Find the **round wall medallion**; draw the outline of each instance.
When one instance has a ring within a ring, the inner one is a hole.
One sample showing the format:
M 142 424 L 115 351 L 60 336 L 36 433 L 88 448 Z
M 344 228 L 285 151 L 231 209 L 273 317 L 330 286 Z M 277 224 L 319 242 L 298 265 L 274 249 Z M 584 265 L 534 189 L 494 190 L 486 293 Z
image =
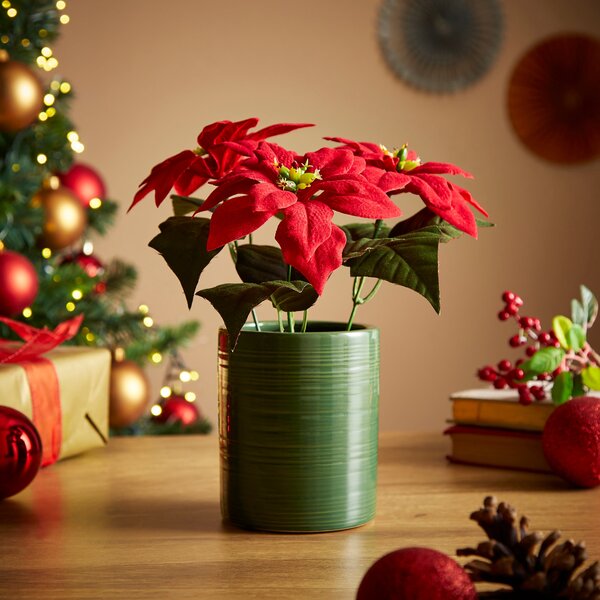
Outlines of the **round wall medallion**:
M 392 69 L 400 78 L 420 89 L 440 93 L 457 91 L 475 82 L 489 69 L 499 50 L 502 38 L 503 24 L 502 12 L 498 0 L 384 0 L 379 17 L 379 37 L 384 56 Z
M 510 121 L 519 138 L 532 152 L 549 161 L 560 163 L 577 163 L 592 159 L 600 154 L 600 40 L 583 34 L 561 34 L 542 41 L 529 50 L 517 64 L 510 80 L 508 92 L 508 110 Z

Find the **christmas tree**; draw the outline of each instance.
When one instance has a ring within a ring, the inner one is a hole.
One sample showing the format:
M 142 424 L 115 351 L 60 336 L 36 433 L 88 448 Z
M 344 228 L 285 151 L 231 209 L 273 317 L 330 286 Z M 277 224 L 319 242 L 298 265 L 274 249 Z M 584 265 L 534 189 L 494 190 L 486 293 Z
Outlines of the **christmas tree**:
M 199 324 L 191 321 L 172 327 L 156 327 L 145 304 L 133 311 L 127 308 L 123 299 L 135 286 L 137 275 L 134 267 L 118 259 L 105 264 L 94 255 L 91 236 L 107 234 L 118 210 L 118 203 L 107 198 L 103 180 L 94 168 L 74 160 L 85 148 L 68 114 L 74 90 L 69 82 L 52 74 L 58 65 L 51 46 L 62 26 L 69 21 L 64 0 L 3 0 L 0 12 L 0 315 L 23 321 L 35 327 L 53 327 L 78 314 L 84 314 L 82 327 L 71 343 L 106 347 L 112 350 L 114 358 L 111 380 L 111 425 L 118 433 L 206 432 L 211 426 L 197 413 L 192 392 L 185 392 L 182 385 L 198 376 L 184 365 L 176 349 L 193 337 Z M 146 415 L 149 390 L 148 381 L 140 367 L 144 362 L 159 363 L 169 362 L 160 399 Z M 139 379 L 139 398 L 119 397 L 127 394 L 124 381 Z M 11 339 L 11 331 L 0 323 L 0 338 Z

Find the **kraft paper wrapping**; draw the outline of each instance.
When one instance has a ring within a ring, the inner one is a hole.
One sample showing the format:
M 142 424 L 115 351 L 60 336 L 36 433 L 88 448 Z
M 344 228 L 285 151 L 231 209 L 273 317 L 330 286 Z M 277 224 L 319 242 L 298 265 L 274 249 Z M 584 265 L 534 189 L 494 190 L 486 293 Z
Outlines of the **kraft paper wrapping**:
M 107 349 L 80 347 L 59 347 L 43 355 L 52 361 L 57 373 L 60 390 L 60 401 L 62 416 L 62 441 L 59 459 L 70 457 L 96 447 L 105 446 L 108 438 L 108 419 L 109 385 L 111 358 L 110 353 Z M 31 419 L 32 413 L 31 397 L 25 370 L 17 364 L 1 364 L 0 369 L 0 405 L 8 406 L 20 411 Z

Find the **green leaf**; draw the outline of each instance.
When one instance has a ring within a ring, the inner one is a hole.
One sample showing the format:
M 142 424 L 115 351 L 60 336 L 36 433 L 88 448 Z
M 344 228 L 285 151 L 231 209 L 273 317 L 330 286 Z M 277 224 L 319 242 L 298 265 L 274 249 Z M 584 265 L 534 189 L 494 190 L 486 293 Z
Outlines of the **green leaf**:
M 552 323 L 552 328 L 559 342 L 563 348 L 568 349 L 570 348 L 568 338 L 568 334 L 573 324 L 571 320 L 564 316 L 558 315 L 553 318 Z
M 600 367 L 594 365 L 590 365 L 582 370 L 581 375 L 583 384 L 591 390 L 600 390 Z
M 236 270 L 242 281 L 246 283 L 262 283 L 267 281 L 282 280 L 286 280 L 287 276 L 287 267 L 283 260 L 281 249 L 272 246 L 249 244 L 239 244 L 237 248 L 237 253 Z
M 573 378 L 573 384 L 572 397 L 574 398 L 578 397 L 585 396 L 586 392 L 584 388 L 581 374 L 576 374 Z
M 231 350 L 235 348 L 239 334 L 252 309 L 275 294 L 280 290 L 286 289 L 299 294 L 310 284 L 303 281 L 288 282 L 284 281 L 272 281 L 259 284 L 250 283 L 224 284 L 208 289 L 201 290 L 195 294 L 208 300 L 222 317 L 229 334 L 229 342 Z
M 351 241 L 358 240 L 362 238 L 366 238 L 373 239 L 376 227 L 374 222 L 366 222 L 364 223 L 359 223 L 347 224 L 340 227 L 346 235 L 348 240 Z M 385 238 L 389 237 L 390 228 L 384 224 L 381 224 L 376 238 Z
M 151 240 L 149 246 L 158 251 L 163 257 L 180 282 L 185 294 L 188 306 L 191 307 L 200 275 L 204 269 L 216 255 L 220 252 L 221 248 L 210 251 L 206 250 L 210 221 L 206 218 L 175 216 L 168 219 L 159 226 L 161 233 Z
M 573 324 L 567 335 L 567 340 L 570 348 L 576 352 L 582 349 L 585 344 L 586 340 L 586 334 L 582 326 L 578 324 Z
M 527 361 L 521 364 L 520 368 L 524 370 L 526 375 L 531 373 L 536 374 L 549 373 L 555 370 L 560 365 L 565 353 L 562 348 L 548 347 L 539 350 Z
M 585 286 L 581 284 L 580 288 L 582 300 L 582 304 L 586 318 L 587 324 L 587 328 L 591 327 L 595 321 L 598 314 L 598 302 L 593 293 Z
M 271 297 L 271 301 L 274 307 L 285 312 L 293 312 L 306 310 L 312 306 L 317 300 L 319 296 L 313 286 L 307 282 L 298 280 L 293 282 L 299 287 L 304 284 L 302 291 L 293 290 L 282 288 L 275 292 Z
M 573 374 L 569 371 L 564 371 L 557 375 L 554 381 L 552 389 L 552 399 L 554 404 L 561 404 L 570 399 L 573 389 Z
M 574 324 L 577 324 L 585 328 L 587 324 L 587 316 L 585 312 L 581 303 L 578 300 L 574 299 L 571 302 L 571 318 Z
M 390 232 L 388 237 L 392 238 L 411 233 L 426 231 L 427 232 L 438 231 L 440 234 L 440 241 L 445 242 L 455 239 L 461 236 L 462 232 L 451 225 L 428 208 L 423 208 L 412 216 L 397 223 Z
M 187 197 L 176 195 L 171 195 L 173 212 L 175 216 L 183 216 L 196 211 L 201 207 L 204 202 L 204 200 L 191 197 Z
M 440 235 L 436 233 L 421 233 L 417 232 L 394 238 L 378 240 L 358 240 L 355 246 L 350 247 L 351 253 L 359 253 L 359 257 L 348 259 L 346 265 L 350 267 L 352 276 L 367 276 L 383 280 L 412 289 L 427 299 L 438 313 L 440 308 L 438 269 L 438 244 L 440 240 Z

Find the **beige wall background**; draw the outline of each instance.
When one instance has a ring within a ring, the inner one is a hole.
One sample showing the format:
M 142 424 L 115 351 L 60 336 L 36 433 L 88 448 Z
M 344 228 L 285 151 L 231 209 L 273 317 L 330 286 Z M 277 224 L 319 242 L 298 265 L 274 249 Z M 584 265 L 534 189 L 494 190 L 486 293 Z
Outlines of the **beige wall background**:
M 320 136 L 337 135 L 395 146 L 407 142 L 425 159 L 454 162 L 477 175 L 468 188 L 488 210 L 497 228 L 483 231 L 479 241 L 464 238 L 441 248 L 442 315 L 437 316 L 423 298 L 403 288 L 384 286 L 374 301 L 359 310 L 358 320 L 382 328 L 381 429 L 441 429 L 449 413 L 448 393 L 478 384 L 473 372 L 481 365 L 517 355 L 505 343 L 515 331 L 495 318 L 503 289 L 512 289 L 525 297 L 525 313 L 549 320 L 555 313 L 568 311 L 569 302 L 583 282 L 600 294 L 598 238 L 600 172 L 598 162 L 566 167 L 545 162 L 528 152 L 510 130 L 505 107 L 507 82 L 515 62 L 535 41 L 555 32 L 574 31 L 600 35 L 600 3 L 596 0 L 507 0 L 504 4 L 506 27 L 502 51 L 490 72 L 471 88 L 454 95 L 435 96 L 416 91 L 394 77 L 381 56 L 375 31 L 381 0 L 304 0 L 301 4 L 269 0 L 239 1 L 231 0 L 90 0 L 68 3 L 67 12 L 71 18 L 56 49 L 60 73 L 72 83 L 77 94 L 71 113 L 87 149 L 82 158 L 103 173 L 111 196 L 122 203 L 117 223 L 107 237 L 96 240 L 96 252 L 100 258 L 123 257 L 138 266 L 141 278 L 130 304 L 148 303 L 156 322 L 173 323 L 192 317 L 202 322 L 201 334 L 185 352 L 186 361 L 201 374 L 197 387 L 200 409 L 216 423 L 216 330 L 221 318 L 200 298 L 189 314 L 178 284 L 159 256 L 146 246 L 170 211 L 166 205 L 157 211 L 149 198 L 131 214 L 124 214 L 138 185 L 154 164 L 182 149 L 195 147 L 195 137 L 204 125 L 217 120 L 258 116 L 264 124 L 283 121 L 313 121 L 318 127 L 289 135 L 284 143 L 302 152 L 320 146 Z M 331 278 L 325 295 L 311 312 L 311 318 L 346 320 L 350 310 L 350 281 L 344 269 Z M 224 255 L 204 273 L 204 288 L 236 278 Z M 400 204 L 409 215 L 420 206 L 418 198 L 404 195 Z M 157 398 L 163 368 L 150 368 Z M 271 229 L 259 238 L 266 244 Z M 268 319 L 267 306 L 258 313 Z M 599 345 L 600 331 L 591 338 Z

